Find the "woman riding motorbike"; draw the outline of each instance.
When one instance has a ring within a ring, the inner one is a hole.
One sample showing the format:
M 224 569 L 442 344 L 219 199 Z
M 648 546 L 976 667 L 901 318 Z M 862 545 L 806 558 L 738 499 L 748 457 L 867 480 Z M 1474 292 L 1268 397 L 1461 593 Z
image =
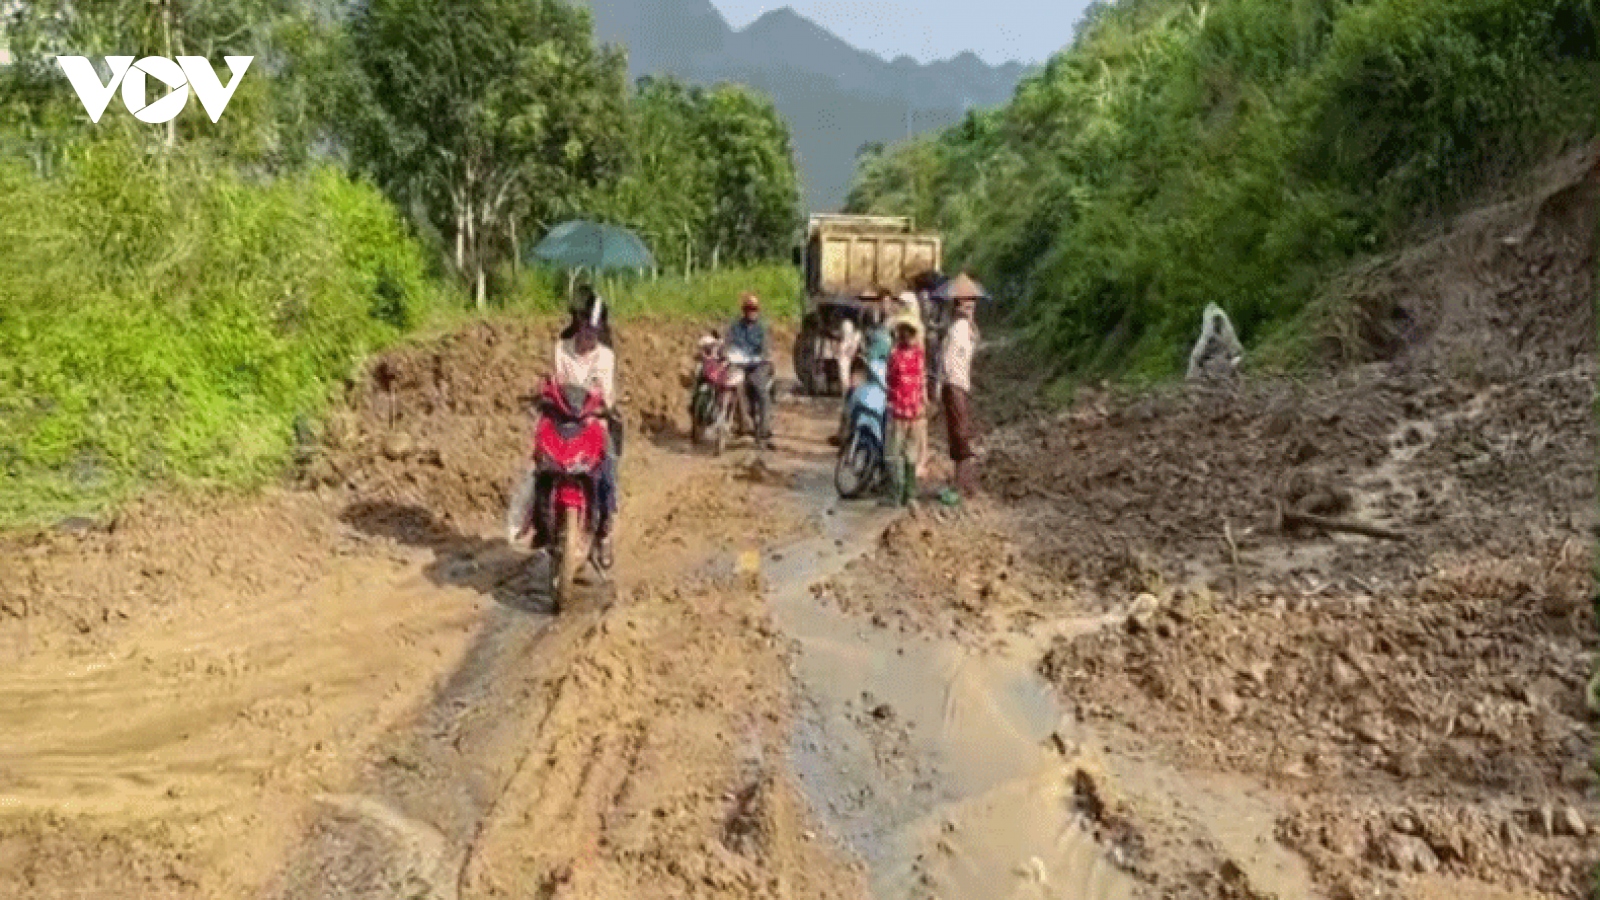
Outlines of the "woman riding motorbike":
M 601 564 L 609 569 L 613 561 L 612 537 L 618 505 L 617 466 L 622 450 L 622 423 L 616 407 L 615 382 L 615 354 L 602 340 L 602 331 L 605 315 L 604 304 L 592 294 L 585 317 L 576 322 L 571 337 L 557 342 L 554 356 L 553 377 L 560 385 L 580 385 L 603 398 L 610 437 L 607 455 L 598 474 L 596 492 L 601 516 L 597 531 Z

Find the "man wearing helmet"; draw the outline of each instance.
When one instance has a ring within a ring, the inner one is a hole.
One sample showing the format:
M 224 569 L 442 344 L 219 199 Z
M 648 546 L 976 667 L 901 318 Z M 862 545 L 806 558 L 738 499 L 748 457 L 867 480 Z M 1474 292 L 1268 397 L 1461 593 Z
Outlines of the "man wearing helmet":
M 765 445 L 770 443 L 771 431 L 769 421 L 768 401 L 771 378 L 770 364 L 767 359 L 767 346 L 765 328 L 760 319 L 760 301 L 754 293 L 746 292 L 741 297 L 741 317 L 728 328 L 726 343 L 733 359 L 743 358 L 747 374 L 745 382 L 749 390 L 749 400 L 757 432 L 757 442 Z

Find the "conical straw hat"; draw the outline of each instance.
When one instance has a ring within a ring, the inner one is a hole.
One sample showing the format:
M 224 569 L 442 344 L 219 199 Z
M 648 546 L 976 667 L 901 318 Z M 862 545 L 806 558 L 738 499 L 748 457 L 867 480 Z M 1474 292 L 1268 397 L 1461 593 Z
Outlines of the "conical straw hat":
M 945 289 L 946 295 L 953 299 L 980 299 L 986 296 L 982 287 L 965 273 L 961 273 L 955 277 Z

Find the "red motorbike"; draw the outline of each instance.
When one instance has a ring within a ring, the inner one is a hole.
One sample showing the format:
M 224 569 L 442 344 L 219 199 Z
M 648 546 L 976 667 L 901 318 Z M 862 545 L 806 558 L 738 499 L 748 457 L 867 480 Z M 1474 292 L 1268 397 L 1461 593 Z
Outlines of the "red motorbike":
M 598 552 L 598 529 L 602 513 L 598 499 L 599 474 L 607 456 L 609 432 L 601 396 L 576 385 L 561 386 L 547 379 L 536 400 L 539 414 L 533 433 L 533 467 L 514 500 L 510 511 L 510 536 L 513 543 L 531 531 L 550 556 L 550 596 L 557 613 L 569 603 L 577 576 L 587 560 L 603 577 L 606 569 Z
M 691 437 L 694 444 L 699 445 L 710 442 L 717 456 L 722 453 L 739 414 L 739 395 L 744 373 L 731 365 L 721 353 L 708 353 L 703 355 L 690 406 L 692 426 Z

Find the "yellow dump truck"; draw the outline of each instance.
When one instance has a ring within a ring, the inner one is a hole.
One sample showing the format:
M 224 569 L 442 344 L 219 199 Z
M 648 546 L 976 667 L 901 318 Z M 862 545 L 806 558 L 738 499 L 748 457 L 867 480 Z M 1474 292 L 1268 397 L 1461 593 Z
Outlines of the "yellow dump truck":
M 841 394 L 845 387 L 839 365 L 841 325 L 847 319 L 859 328 L 865 300 L 885 289 L 896 292 L 907 290 L 916 276 L 941 270 L 943 245 L 938 234 L 917 232 L 910 217 L 839 215 L 815 215 L 809 220 L 805 247 L 796 255 L 803 274 L 802 322 L 794 349 L 794 366 L 802 390 L 810 395 Z

